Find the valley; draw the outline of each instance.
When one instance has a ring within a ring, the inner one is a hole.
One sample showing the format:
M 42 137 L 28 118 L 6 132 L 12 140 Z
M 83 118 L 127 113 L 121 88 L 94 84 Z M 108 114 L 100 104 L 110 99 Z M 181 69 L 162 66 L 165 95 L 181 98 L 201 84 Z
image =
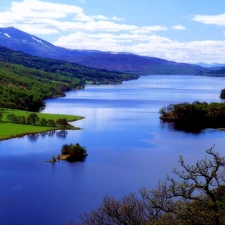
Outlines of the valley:
M 26 33 L 12 27 L 0 29 L 0 140 L 0 177 L 2 181 L 1 191 L 2 195 L 1 208 L 2 220 L 3 224 L 35 224 L 39 225 L 44 223 L 59 225 L 79 220 L 79 214 L 97 207 L 101 200 L 106 194 L 120 198 L 126 195 L 128 190 L 136 193 L 142 185 L 152 189 L 171 170 L 177 162 L 177 155 L 183 155 L 192 163 L 200 158 L 207 147 L 216 146 L 216 151 L 223 153 L 224 143 L 224 133 L 211 126 L 202 126 L 198 129 L 184 129 L 178 126 L 174 126 L 170 116 L 175 112 L 169 112 L 169 116 L 165 114 L 162 107 L 172 104 L 175 108 L 181 101 L 188 110 L 191 102 L 196 102 L 195 106 L 205 115 L 204 107 L 211 102 L 218 102 L 219 107 L 223 106 L 225 70 L 223 67 L 207 68 L 192 64 L 174 62 L 158 58 L 141 56 L 129 53 L 71 50 L 57 47 L 37 37 Z M 64 145 L 66 151 L 61 159 L 69 157 L 70 164 L 60 159 L 55 165 L 57 155 Z M 71 143 L 81 143 L 83 149 L 82 160 L 77 162 L 76 154 L 80 147 Z M 169 121 L 160 121 L 159 109 Z M 193 120 L 189 119 L 190 109 L 184 116 L 188 123 Z M 202 114 L 193 119 L 194 123 L 202 118 Z M 52 155 L 52 165 L 46 162 Z M 213 108 L 210 112 L 217 114 L 217 108 Z M 221 118 L 216 118 L 217 125 Z M 86 148 L 89 155 L 86 159 Z M 192 107 L 191 112 L 196 109 Z

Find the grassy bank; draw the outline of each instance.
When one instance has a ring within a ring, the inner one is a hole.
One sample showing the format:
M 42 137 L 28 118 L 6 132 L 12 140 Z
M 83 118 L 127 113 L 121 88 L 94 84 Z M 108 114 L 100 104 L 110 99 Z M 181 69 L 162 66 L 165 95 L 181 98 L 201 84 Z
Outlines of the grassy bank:
M 24 124 L 20 124 L 10 121 L 7 117 L 8 115 L 13 114 L 17 117 L 23 117 L 27 118 L 31 112 L 19 110 L 5 109 L 0 109 L 0 111 L 2 114 L 2 118 L 0 122 L 0 140 L 4 140 L 16 137 L 20 137 L 29 134 L 44 132 L 52 130 L 58 130 L 63 128 L 59 125 L 57 122 L 55 126 L 49 126 L 47 125 L 43 126 L 36 124 L 38 125 Z M 52 120 L 56 121 L 60 119 L 65 119 L 69 122 L 79 120 L 83 118 L 84 117 L 78 116 L 59 114 L 58 114 L 36 113 L 39 119 L 39 121 L 42 119 L 48 120 Z M 79 128 L 69 125 L 71 126 L 66 126 L 65 129 L 79 129 Z

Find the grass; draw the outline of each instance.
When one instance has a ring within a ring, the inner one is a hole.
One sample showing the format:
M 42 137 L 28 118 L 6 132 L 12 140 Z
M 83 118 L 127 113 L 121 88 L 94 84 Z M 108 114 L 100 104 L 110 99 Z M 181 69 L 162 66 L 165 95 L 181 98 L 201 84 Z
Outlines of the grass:
M 19 110 L 5 109 L 0 109 L 0 111 L 3 115 L 2 119 L 0 123 L 0 140 L 4 140 L 16 137 L 20 137 L 25 135 L 28 134 L 39 133 L 48 131 L 53 130 L 60 129 L 59 125 L 55 127 L 45 126 L 40 126 L 23 124 L 19 124 L 13 123 L 7 120 L 7 115 L 12 114 L 16 115 L 17 116 L 24 116 L 27 118 L 28 116 L 31 112 Z M 84 118 L 80 116 L 79 116 L 60 114 L 55 114 L 39 113 L 35 113 L 38 115 L 39 119 L 45 118 L 47 120 L 51 119 L 56 121 L 56 120 L 65 118 L 68 122 L 79 120 Z M 79 129 L 79 128 L 71 126 L 70 126 L 65 129 Z

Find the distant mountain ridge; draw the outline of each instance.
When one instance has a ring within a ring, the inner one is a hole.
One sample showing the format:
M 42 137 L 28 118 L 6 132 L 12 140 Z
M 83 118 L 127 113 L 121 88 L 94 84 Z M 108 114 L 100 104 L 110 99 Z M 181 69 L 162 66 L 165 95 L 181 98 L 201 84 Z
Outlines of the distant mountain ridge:
M 225 67 L 225 64 L 217 63 L 211 63 L 207 64 L 207 63 L 200 62 L 195 65 L 197 65 L 201 66 L 205 68 L 218 68 Z
M 206 69 L 200 66 L 191 64 L 183 63 L 178 63 L 170 61 L 163 59 L 153 57 L 141 56 L 129 53 L 122 53 L 104 52 L 93 50 L 72 50 L 56 46 L 35 36 L 22 31 L 12 27 L 6 28 L 0 28 L 0 45 L 17 51 L 21 51 L 28 54 L 41 57 L 67 61 L 91 67 L 115 71 L 139 74 L 141 75 L 150 74 L 178 74 L 203 75 Z

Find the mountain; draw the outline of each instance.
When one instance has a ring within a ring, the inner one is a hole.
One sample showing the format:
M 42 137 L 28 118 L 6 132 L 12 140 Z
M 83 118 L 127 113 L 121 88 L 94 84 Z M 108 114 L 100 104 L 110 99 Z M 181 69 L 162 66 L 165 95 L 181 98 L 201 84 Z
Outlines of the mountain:
M 41 57 L 67 61 L 91 67 L 104 69 L 114 71 L 133 73 L 144 75 L 147 74 L 189 74 L 202 75 L 205 70 L 203 67 L 196 65 L 184 63 L 178 63 L 158 58 L 152 57 L 141 56 L 129 53 L 124 53 L 104 52 L 92 50 L 72 50 L 56 46 L 39 38 L 12 27 L 6 28 L 0 28 L 0 45 L 17 51 L 21 51 L 28 54 Z
M 45 106 L 44 100 L 47 98 L 54 98 L 60 96 L 64 96 L 66 91 L 83 88 L 86 83 L 105 84 L 118 84 L 125 80 L 136 79 L 139 77 L 138 75 L 116 72 L 100 69 L 92 68 L 77 64 L 64 61 L 34 56 L 21 52 L 12 50 L 5 47 L 0 46 L 0 107 L 7 108 L 12 108 L 32 111 L 36 111 Z
M 205 68 L 218 68 L 225 67 L 225 64 L 217 63 L 211 63 L 207 64 L 207 63 L 200 62 L 195 65 L 198 65 Z
M 134 79 L 138 79 L 138 75 L 112 71 L 109 71 L 102 69 L 93 68 L 74 63 L 67 62 L 62 60 L 57 60 L 53 59 L 34 56 L 21 52 L 12 50 L 5 47 L 0 46 L 0 62 L 3 62 L 13 64 L 21 65 L 30 68 L 34 68 L 38 70 L 41 70 L 45 72 L 52 73 L 58 75 L 62 75 L 62 76 L 80 80 L 83 84 L 87 83 L 106 84 L 112 83 L 117 84 L 122 82 L 122 81 Z

